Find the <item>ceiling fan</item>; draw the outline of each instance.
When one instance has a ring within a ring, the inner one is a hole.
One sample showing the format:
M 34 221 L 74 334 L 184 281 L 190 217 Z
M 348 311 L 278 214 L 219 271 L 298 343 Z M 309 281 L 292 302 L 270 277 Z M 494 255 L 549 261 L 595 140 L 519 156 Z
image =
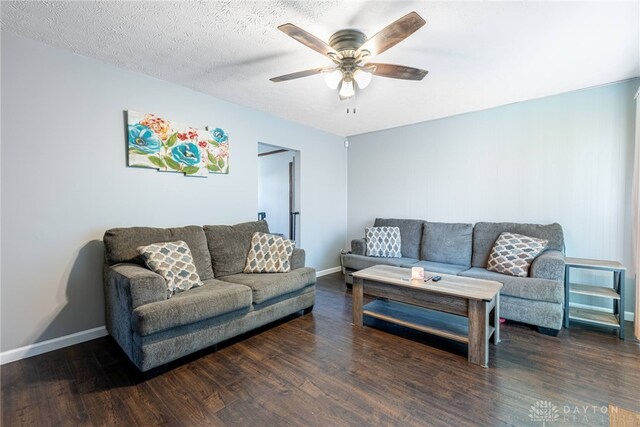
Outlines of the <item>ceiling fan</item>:
M 280 82 L 309 76 L 321 73 L 325 75 L 325 81 L 331 89 L 339 88 L 339 96 L 341 100 L 355 96 L 356 84 L 358 89 L 363 89 L 368 86 L 373 75 L 383 77 L 410 80 L 422 80 L 428 71 L 416 68 L 399 65 L 369 62 L 365 62 L 368 58 L 378 55 L 399 43 L 427 23 L 417 12 L 411 12 L 386 27 L 370 38 L 360 31 L 353 29 L 346 29 L 338 31 L 331 36 L 328 44 L 302 29 L 290 23 L 280 25 L 278 29 L 308 47 L 326 56 L 334 62 L 336 66 L 315 68 L 271 78 L 272 82 Z

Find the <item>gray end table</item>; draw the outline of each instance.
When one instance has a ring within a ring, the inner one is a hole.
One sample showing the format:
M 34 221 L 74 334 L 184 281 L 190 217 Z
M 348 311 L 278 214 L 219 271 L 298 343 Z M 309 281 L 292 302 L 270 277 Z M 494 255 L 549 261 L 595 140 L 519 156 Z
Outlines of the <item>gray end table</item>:
M 620 339 L 624 339 L 624 293 L 626 268 L 620 263 L 616 261 L 611 261 L 566 257 L 565 262 L 565 309 L 564 324 L 565 328 L 569 328 L 570 321 L 585 323 L 616 328 Z M 571 269 L 580 269 L 610 271 L 613 275 L 613 286 L 600 286 L 571 283 L 570 277 Z M 574 307 L 570 307 L 570 297 L 577 294 L 609 299 L 613 300 L 613 313 Z

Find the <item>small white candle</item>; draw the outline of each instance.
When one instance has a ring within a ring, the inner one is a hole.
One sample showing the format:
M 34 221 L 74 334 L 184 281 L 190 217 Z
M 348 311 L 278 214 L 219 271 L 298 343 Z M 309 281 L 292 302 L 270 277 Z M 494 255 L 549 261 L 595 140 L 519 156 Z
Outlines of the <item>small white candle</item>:
M 412 279 L 424 280 L 424 268 L 420 267 L 412 267 L 411 271 L 412 273 L 411 275 Z

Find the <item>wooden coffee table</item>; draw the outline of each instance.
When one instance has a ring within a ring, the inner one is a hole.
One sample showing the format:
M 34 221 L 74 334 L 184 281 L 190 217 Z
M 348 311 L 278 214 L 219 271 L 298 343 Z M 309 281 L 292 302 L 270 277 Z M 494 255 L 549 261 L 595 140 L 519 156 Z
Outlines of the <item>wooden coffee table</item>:
M 411 270 L 406 268 L 378 265 L 353 273 L 354 280 L 352 289 L 353 301 L 353 324 L 359 327 L 363 327 L 363 315 L 369 316 L 425 332 L 468 344 L 468 362 L 487 367 L 489 358 L 488 344 L 491 336 L 495 345 L 499 342 L 499 294 L 502 284 L 498 282 L 429 272 L 425 271 L 425 278 L 437 275 L 443 277 L 439 282 L 416 280 L 411 280 Z M 380 298 L 363 307 L 363 294 Z

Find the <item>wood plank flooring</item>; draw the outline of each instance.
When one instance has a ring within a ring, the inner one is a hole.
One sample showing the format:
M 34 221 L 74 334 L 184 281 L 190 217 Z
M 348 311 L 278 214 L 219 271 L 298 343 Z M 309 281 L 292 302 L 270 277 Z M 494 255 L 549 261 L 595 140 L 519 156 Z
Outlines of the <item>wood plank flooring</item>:
M 522 324 L 501 324 L 501 344 L 490 346 L 489 369 L 468 364 L 464 345 L 372 319 L 365 320 L 366 328 L 358 329 L 351 326 L 351 297 L 339 273 L 319 278 L 316 305 L 312 314 L 295 316 L 170 364 L 167 372 L 145 381 L 111 339 L 107 337 L 1 366 L 0 370 L 2 415 L 2 426 L 137 426 L 165 425 L 170 426 L 346 426 L 391 425 L 414 426 L 543 425 L 530 417 L 532 406 L 539 401 L 550 402 L 557 410 L 558 418 L 546 425 L 609 425 L 609 404 L 627 411 L 640 412 L 640 344 L 630 339 L 622 341 L 606 330 L 574 325 L 556 338 L 543 335 Z

